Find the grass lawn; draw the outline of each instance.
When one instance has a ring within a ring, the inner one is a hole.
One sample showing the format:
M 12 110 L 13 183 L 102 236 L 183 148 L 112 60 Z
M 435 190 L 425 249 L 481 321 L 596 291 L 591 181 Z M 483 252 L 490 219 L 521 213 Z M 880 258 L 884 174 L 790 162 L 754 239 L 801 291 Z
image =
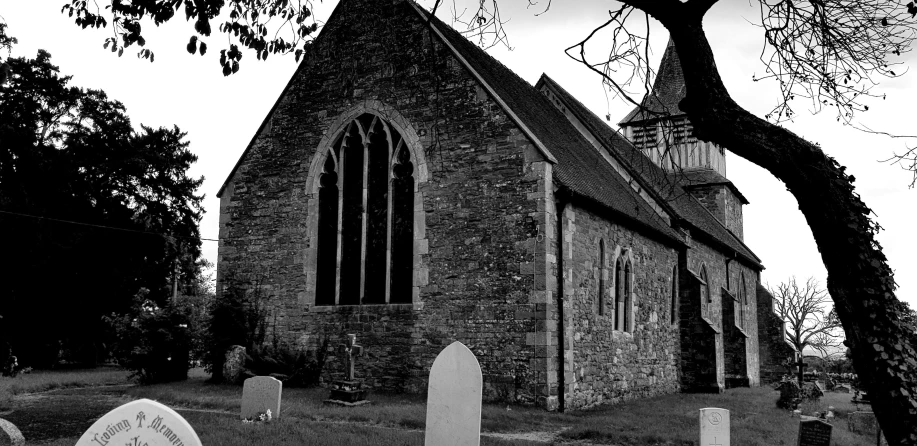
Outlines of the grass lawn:
M 207 384 L 203 374 L 196 373 L 186 382 L 146 386 L 72 388 L 125 382 L 127 373 L 109 369 L 96 371 L 37 373 L 13 379 L 0 378 L 0 391 L 7 391 L 12 412 L 1 416 L 14 422 L 26 433 L 30 445 L 72 446 L 91 422 L 112 408 L 132 399 L 151 398 L 175 408 L 191 423 L 205 445 L 234 446 L 287 445 L 422 445 L 425 420 L 425 402 L 422 396 L 370 393 L 373 404 L 352 408 L 322 405 L 328 393 L 326 389 L 284 389 L 280 418 L 268 423 L 241 423 L 238 418 L 241 401 L 241 387 Z M 629 446 L 660 445 L 694 445 L 698 439 L 698 408 L 717 407 L 730 409 L 732 442 L 735 446 L 796 445 L 798 418 L 776 407 L 777 391 L 765 388 L 735 389 L 719 395 L 691 394 L 668 395 L 585 411 L 561 414 L 526 407 L 484 404 L 482 418 L 482 444 L 492 446 L 524 446 L 571 443 Z M 808 414 L 834 405 L 835 415 L 832 446 L 866 446 L 871 439 L 847 432 L 845 416 L 857 409 L 849 402 L 851 394 L 829 393 L 819 403 L 805 405 L 802 410 Z M 60 419 L 74 420 L 70 425 L 54 425 Z M 22 395 L 51 389 L 63 389 L 38 395 Z

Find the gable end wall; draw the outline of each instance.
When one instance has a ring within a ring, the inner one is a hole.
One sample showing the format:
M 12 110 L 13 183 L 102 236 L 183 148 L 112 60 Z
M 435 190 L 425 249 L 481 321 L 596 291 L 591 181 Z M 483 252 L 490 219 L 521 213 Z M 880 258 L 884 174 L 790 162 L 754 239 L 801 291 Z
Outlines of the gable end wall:
M 356 373 L 370 388 L 423 392 L 431 363 L 440 350 L 455 340 L 465 343 L 479 359 L 485 378 L 485 398 L 543 404 L 548 394 L 547 292 L 546 203 L 551 202 L 551 165 L 446 47 L 428 33 L 408 4 L 350 2 L 328 23 L 293 83 L 252 145 L 222 196 L 218 273 L 220 294 L 232 288 L 263 294 L 269 300 L 268 335 L 297 348 L 314 350 L 326 338 L 334 348 L 353 332 L 366 353 L 356 361 Z M 414 243 L 416 297 L 412 305 L 314 307 L 314 257 L 307 255 L 314 247 L 309 231 L 317 220 L 308 203 L 316 198 L 309 173 L 322 139 L 328 139 L 339 129 L 331 128 L 341 114 L 360 107 L 388 109 L 410 126 L 425 157 L 427 182 L 418 184 L 415 211 L 421 213 L 426 243 Z M 322 376 L 326 382 L 344 376 L 341 358 L 330 356 Z

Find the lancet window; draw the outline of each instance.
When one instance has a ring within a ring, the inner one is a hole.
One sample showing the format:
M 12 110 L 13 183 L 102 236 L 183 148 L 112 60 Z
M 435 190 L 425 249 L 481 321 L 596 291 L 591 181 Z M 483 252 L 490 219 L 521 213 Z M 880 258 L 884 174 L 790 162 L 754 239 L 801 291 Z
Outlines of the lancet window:
M 708 317 L 709 304 L 711 301 L 709 289 L 709 284 L 707 272 L 706 267 L 702 266 L 700 273 L 700 284 L 701 304 L 702 314 L 704 317 Z
M 413 258 L 414 168 L 410 151 L 398 131 L 378 116 L 365 114 L 348 123 L 329 151 L 319 179 L 316 283 L 316 305 L 345 305 L 411 303 L 413 295 Z
M 622 258 L 616 260 L 615 271 L 616 296 L 615 301 L 615 315 L 614 330 L 629 331 L 632 324 L 630 310 L 632 306 L 631 261 Z
M 597 280 L 598 284 L 598 296 L 597 294 L 598 312 L 599 315 L 604 315 L 605 311 L 605 282 L 604 278 L 605 272 L 605 253 L 604 240 L 599 240 L 598 266 L 597 270 L 598 272 L 598 276 Z

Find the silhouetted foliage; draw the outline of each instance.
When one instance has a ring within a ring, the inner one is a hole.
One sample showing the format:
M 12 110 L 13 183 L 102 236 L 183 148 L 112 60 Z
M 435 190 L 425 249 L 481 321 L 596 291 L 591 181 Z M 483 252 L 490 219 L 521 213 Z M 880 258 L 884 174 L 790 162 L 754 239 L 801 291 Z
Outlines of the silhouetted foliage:
M 7 84 L 0 86 L 0 225 L 5 231 L 0 267 L 0 322 L 0 341 L 7 340 L 22 364 L 49 368 L 62 360 L 90 363 L 108 359 L 102 315 L 128 312 L 132 297 L 142 288 L 149 290 L 148 299 L 162 306 L 168 299 L 176 263 L 180 266 L 179 281 L 186 281 L 199 274 L 200 239 L 197 224 L 201 216 L 201 196 L 195 194 L 203 179 L 188 178 L 187 171 L 196 158 L 188 149 L 185 134 L 178 129 L 142 127 L 135 131 L 121 103 L 108 98 L 104 91 L 69 86 L 70 76 L 61 76 L 48 53 L 40 50 L 35 59 L 7 58 L 10 74 Z
M 102 47 L 121 56 L 125 48 L 136 45 L 143 48 L 147 41 L 142 33 L 141 22 L 146 19 L 157 25 L 167 22 L 183 11 L 186 21 L 193 21 L 193 32 L 185 48 L 191 54 L 205 55 L 208 48 L 204 38 L 212 36 L 214 22 L 222 12 L 224 21 L 217 23 L 217 30 L 226 35 L 228 41 L 235 41 L 220 51 L 219 61 L 224 75 L 237 73 L 242 56 L 239 45 L 255 52 L 257 59 L 264 60 L 271 54 L 293 54 L 298 61 L 312 35 L 318 28 L 318 24 L 312 19 L 312 6 L 310 0 L 271 0 L 255 2 L 248 0 L 128 0 L 115 1 L 89 4 L 83 0 L 70 0 L 62 6 L 62 12 L 73 18 L 76 24 L 83 28 L 104 28 L 111 24 L 115 37 L 106 38 Z M 137 57 L 154 61 L 155 55 L 150 49 L 139 49 Z

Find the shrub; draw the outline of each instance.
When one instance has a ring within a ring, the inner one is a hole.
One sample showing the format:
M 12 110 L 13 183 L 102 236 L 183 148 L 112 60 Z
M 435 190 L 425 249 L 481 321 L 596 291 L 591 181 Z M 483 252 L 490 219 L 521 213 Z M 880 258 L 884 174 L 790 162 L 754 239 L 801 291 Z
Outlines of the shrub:
M 245 362 L 245 368 L 255 375 L 264 376 L 274 374 L 282 374 L 288 377 L 284 382 L 284 387 L 308 387 L 318 384 L 325 362 L 328 342 L 326 338 L 316 351 L 307 351 L 297 350 L 284 343 L 272 345 L 257 346 L 249 350 Z
M 216 382 L 222 381 L 222 369 L 227 350 L 234 345 L 244 346 L 250 351 L 254 346 L 263 344 L 265 337 L 266 315 L 265 302 L 259 282 L 248 287 L 231 277 L 225 279 L 226 285 L 220 297 L 214 300 L 210 308 L 206 336 L 206 354 L 202 359 L 206 370 L 212 374 L 212 380 Z
M 190 366 L 190 352 L 194 335 L 200 329 L 191 325 L 191 307 L 185 299 L 161 307 L 147 297 L 150 291 L 142 288 L 135 297 L 129 313 L 122 315 L 114 314 L 103 318 L 114 331 L 116 341 L 113 350 L 113 355 L 121 366 L 133 372 L 131 377 L 138 377 L 141 383 L 155 383 L 185 380 Z

